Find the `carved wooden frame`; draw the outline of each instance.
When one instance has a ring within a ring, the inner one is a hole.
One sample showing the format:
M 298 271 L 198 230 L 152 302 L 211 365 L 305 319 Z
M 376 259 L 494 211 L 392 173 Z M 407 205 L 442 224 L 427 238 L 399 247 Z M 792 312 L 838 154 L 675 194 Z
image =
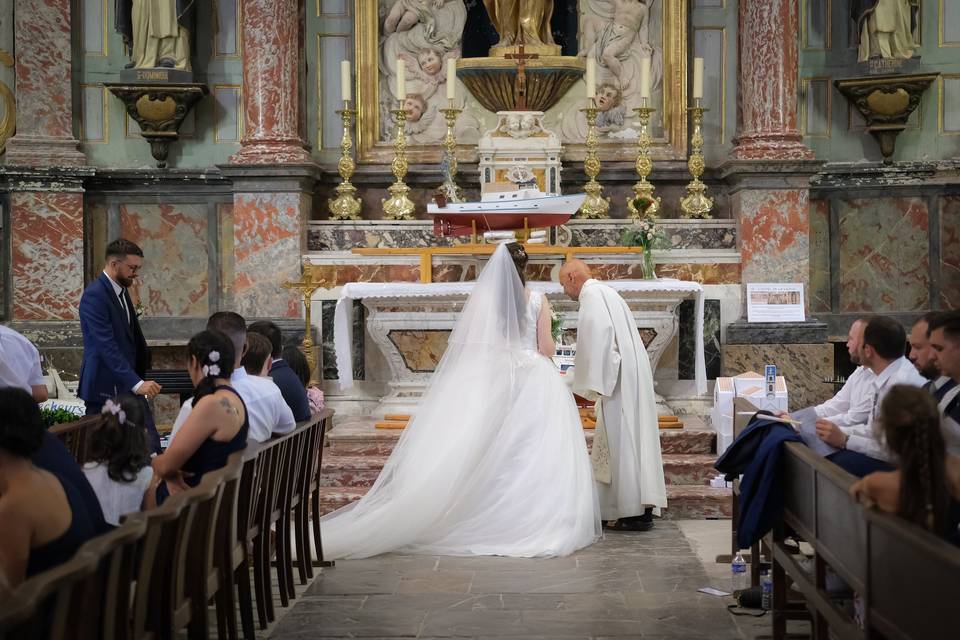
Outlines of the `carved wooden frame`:
M 688 0 L 663 0 L 655 5 L 660 8 L 663 33 L 662 41 L 664 65 L 662 103 L 654 105 L 663 115 L 663 136 L 655 138 L 651 149 L 654 160 L 686 160 L 688 121 L 686 110 L 687 93 Z M 354 0 L 356 81 L 357 129 L 357 156 L 360 163 L 389 163 L 393 158 L 392 142 L 378 142 L 379 120 L 379 22 L 378 18 L 379 2 L 375 0 Z M 631 142 L 614 141 L 601 143 L 598 154 L 602 161 L 633 161 L 636 157 L 636 144 Z M 407 159 L 412 163 L 440 163 L 443 147 L 439 143 L 434 145 L 413 145 L 406 148 Z M 569 161 L 582 160 L 585 154 L 585 144 L 581 143 L 564 145 L 564 158 Z M 477 162 L 476 145 L 458 145 L 457 158 L 463 162 Z

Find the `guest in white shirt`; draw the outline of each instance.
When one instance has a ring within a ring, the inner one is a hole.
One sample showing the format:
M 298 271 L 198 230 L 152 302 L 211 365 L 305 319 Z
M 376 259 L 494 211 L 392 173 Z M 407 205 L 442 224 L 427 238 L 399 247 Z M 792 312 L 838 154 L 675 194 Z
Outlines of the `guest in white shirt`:
M 873 385 L 874 397 L 868 420 L 863 424 L 841 427 L 828 420 L 817 420 L 817 433 L 824 442 L 841 450 L 827 457 L 854 475 L 861 477 L 874 471 L 888 471 L 893 469 L 890 463 L 891 457 L 884 443 L 880 441 L 880 430 L 873 424 L 877 410 L 886 393 L 892 386 L 899 384 L 921 387 L 927 382 L 917 371 L 913 364 L 903 355 L 906 344 L 906 334 L 901 324 L 892 318 L 880 316 L 870 319 L 864 329 L 864 336 L 860 351 L 860 362 L 875 374 Z
M 869 416 L 873 404 L 873 383 L 875 376 L 870 369 L 861 365 L 860 356 L 864 329 L 868 320 L 860 318 L 854 321 L 850 327 L 846 344 L 851 362 L 858 366 L 838 393 L 831 399 L 814 407 L 817 416 L 839 427 L 843 427 L 866 423 Z
M 954 311 L 941 314 L 931 321 L 929 332 L 931 352 L 933 359 L 943 376 L 949 377 L 954 386 L 941 396 L 939 403 L 947 451 L 954 456 L 960 456 L 960 312 Z
M 236 351 L 235 368 L 230 378 L 230 384 L 241 397 L 246 407 L 249 424 L 248 438 L 260 442 L 268 441 L 273 435 L 280 435 L 292 431 L 296 425 L 291 409 L 284 400 L 280 390 L 271 379 L 248 374 L 241 363 L 246 350 L 247 331 L 244 318 L 235 312 L 218 312 L 209 317 L 206 328 L 221 331 L 230 338 Z M 172 435 L 175 435 L 192 410 L 192 403 L 189 399 L 183 406 L 174 424 Z
M 20 388 L 32 395 L 36 402 L 44 402 L 49 398 L 41 367 L 40 355 L 37 349 L 26 337 L 7 327 L 0 325 L 0 387 L 11 387 Z
M 106 522 L 111 525 L 118 526 L 123 515 L 155 507 L 151 461 L 148 449 L 143 407 L 142 403 L 131 395 L 124 395 L 114 400 L 108 400 L 103 404 L 101 421 L 90 434 L 90 461 L 84 465 L 83 472 L 97 496 Z

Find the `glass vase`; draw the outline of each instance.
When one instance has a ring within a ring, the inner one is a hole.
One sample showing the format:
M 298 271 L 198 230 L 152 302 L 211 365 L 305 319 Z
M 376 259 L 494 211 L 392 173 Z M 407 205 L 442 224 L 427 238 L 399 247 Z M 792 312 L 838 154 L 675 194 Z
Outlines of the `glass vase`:
M 654 268 L 654 262 L 651 248 L 644 248 L 642 255 L 642 275 L 643 279 L 656 279 L 657 277 Z

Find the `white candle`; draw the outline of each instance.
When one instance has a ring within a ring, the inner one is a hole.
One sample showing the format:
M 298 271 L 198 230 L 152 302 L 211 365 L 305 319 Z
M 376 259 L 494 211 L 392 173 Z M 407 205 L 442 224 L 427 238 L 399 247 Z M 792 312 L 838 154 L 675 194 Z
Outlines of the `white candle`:
M 456 73 L 456 59 L 449 59 L 447 64 L 446 95 L 447 99 L 451 101 L 455 99 Z
M 587 58 L 586 63 L 586 97 L 589 99 L 595 98 L 596 92 L 596 73 L 595 60 L 592 56 Z
M 703 82 L 704 62 L 704 58 L 694 58 L 693 99 L 703 99 Z
M 651 61 L 651 57 L 644 57 L 640 59 L 640 97 L 643 99 L 650 99 L 650 83 Z
M 346 102 L 351 100 L 351 79 L 350 62 L 344 59 L 341 63 L 341 90 L 342 100 Z
M 397 98 L 402 102 L 405 98 L 406 94 L 405 83 L 405 62 L 399 58 L 396 61 L 396 90 Z

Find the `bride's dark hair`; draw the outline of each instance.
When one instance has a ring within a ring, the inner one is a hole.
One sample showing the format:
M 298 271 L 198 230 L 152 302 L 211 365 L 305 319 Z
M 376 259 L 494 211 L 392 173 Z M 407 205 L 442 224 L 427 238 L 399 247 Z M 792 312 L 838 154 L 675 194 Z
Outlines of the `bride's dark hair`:
M 521 281 L 524 287 L 526 283 L 525 274 L 525 269 L 529 260 L 528 255 L 522 245 L 516 242 L 511 242 L 506 244 L 506 247 L 514 263 Z

